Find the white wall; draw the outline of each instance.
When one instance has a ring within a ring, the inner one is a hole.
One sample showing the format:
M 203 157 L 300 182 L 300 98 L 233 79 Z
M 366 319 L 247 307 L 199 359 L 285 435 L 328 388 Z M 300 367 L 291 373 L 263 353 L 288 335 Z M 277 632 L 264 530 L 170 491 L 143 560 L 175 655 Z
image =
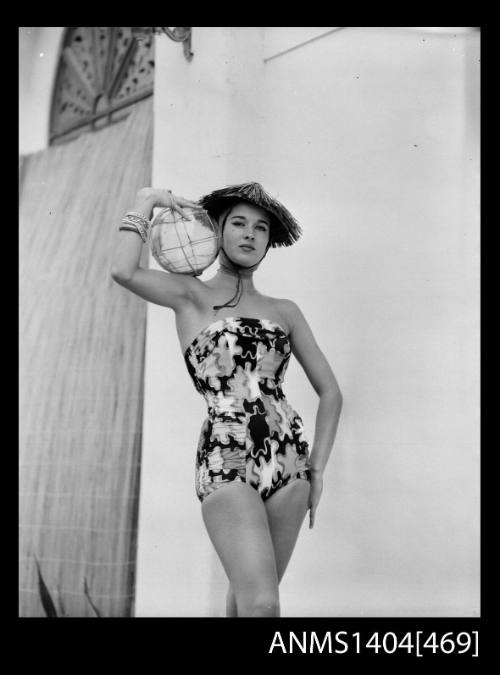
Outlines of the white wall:
M 392 29 L 362 29 L 348 28 L 267 62 L 265 74 L 265 183 L 271 182 L 306 228 L 302 244 L 286 253 L 292 267 L 299 266 L 302 273 L 287 280 L 290 295 L 302 306 L 341 383 L 345 405 L 315 532 L 302 536 L 282 587 L 284 610 L 290 615 L 471 615 L 479 611 L 478 314 L 478 157 L 479 39 L 477 34 L 431 34 Z M 309 386 L 299 402 L 308 428 L 313 428 L 315 403 Z
M 154 184 L 192 198 L 225 184 L 254 178 L 282 200 L 303 225 L 305 235 L 294 247 L 269 253 L 256 275 L 256 286 L 267 294 L 293 298 L 302 308 L 342 387 L 344 408 L 314 531 L 304 528 L 282 587 L 282 616 L 414 616 L 477 615 L 479 607 L 478 312 L 478 107 L 479 37 L 477 33 L 424 33 L 404 29 L 308 28 L 286 40 L 280 28 L 194 28 L 193 62 L 185 62 L 181 46 L 159 36 L 156 51 Z M 193 483 L 196 442 L 206 410 L 185 369 L 171 311 L 149 304 L 137 602 L 137 616 L 222 616 L 226 581 L 204 529 Z M 284 392 L 302 415 L 312 442 L 318 400 L 296 360 L 291 361 Z M 202 278 L 213 276 L 215 265 Z

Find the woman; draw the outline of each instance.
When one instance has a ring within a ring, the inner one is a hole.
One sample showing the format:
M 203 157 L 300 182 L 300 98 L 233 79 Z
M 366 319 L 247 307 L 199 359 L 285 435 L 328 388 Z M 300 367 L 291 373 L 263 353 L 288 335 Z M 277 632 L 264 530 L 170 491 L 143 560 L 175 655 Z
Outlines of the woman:
M 200 500 L 205 526 L 230 581 L 226 604 L 226 616 L 280 616 L 279 587 L 308 509 L 312 529 L 323 486 L 323 474 L 335 437 L 343 400 L 335 377 L 298 306 L 292 300 L 267 296 L 257 291 L 252 275 L 271 246 L 289 246 L 300 236 L 300 229 L 288 210 L 255 182 L 216 190 L 196 202 L 172 194 L 169 190 L 145 188 L 138 192 L 133 212 L 126 215 L 112 272 L 113 280 L 150 302 L 174 309 L 177 331 L 185 362 L 197 390 L 206 398 L 209 412 L 201 431 L 196 459 L 196 493 Z M 205 282 L 193 276 L 140 268 L 139 261 L 153 207 L 168 207 L 184 216 L 183 209 L 201 204 L 220 225 L 222 236 L 217 274 Z M 310 454 L 301 418 L 285 399 L 281 386 L 291 353 L 295 355 L 319 397 L 314 442 Z

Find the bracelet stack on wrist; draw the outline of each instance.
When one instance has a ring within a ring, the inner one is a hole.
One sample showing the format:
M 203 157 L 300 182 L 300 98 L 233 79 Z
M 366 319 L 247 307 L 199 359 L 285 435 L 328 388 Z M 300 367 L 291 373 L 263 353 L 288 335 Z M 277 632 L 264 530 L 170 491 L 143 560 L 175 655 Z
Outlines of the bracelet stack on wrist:
M 119 228 L 119 230 L 126 230 L 133 231 L 139 234 L 144 243 L 147 241 L 150 224 L 150 222 L 143 214 L 131 211 L 126 213 L 124 218 L 122 220 L 122 224 Z

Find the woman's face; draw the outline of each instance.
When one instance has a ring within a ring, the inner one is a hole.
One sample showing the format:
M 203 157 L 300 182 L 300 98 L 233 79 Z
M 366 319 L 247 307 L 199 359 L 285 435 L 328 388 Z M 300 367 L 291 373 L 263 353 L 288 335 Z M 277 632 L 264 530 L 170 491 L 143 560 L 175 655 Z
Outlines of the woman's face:
M 271 221 L 268 212 L 263 209 L 244 202 L 235 205 L 227 216 L 223 234 L 225 251 L 236 261 L 246 266 L 254 264 L 261 259 L 265 252 L 270 236 Z M 247 248 L 243 248 L 246 244 Z

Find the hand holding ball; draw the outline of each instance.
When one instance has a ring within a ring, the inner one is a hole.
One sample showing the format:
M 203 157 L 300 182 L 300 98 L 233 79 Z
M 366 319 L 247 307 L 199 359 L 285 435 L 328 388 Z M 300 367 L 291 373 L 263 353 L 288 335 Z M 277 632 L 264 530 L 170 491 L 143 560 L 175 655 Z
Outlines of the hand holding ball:
M 206 210 L 200 207 L 189 207 L 183 206 L 182 211 L 184 217 L 177 211 L 170 208 L 163 208 L 154 219 L 151 226 L 150 243 L 152 254 L 155 259 L 162 268 L 170 272 L 198 276 L 216 260 L 220 246 L 220 235 L 218 225 L 211 219 Z

